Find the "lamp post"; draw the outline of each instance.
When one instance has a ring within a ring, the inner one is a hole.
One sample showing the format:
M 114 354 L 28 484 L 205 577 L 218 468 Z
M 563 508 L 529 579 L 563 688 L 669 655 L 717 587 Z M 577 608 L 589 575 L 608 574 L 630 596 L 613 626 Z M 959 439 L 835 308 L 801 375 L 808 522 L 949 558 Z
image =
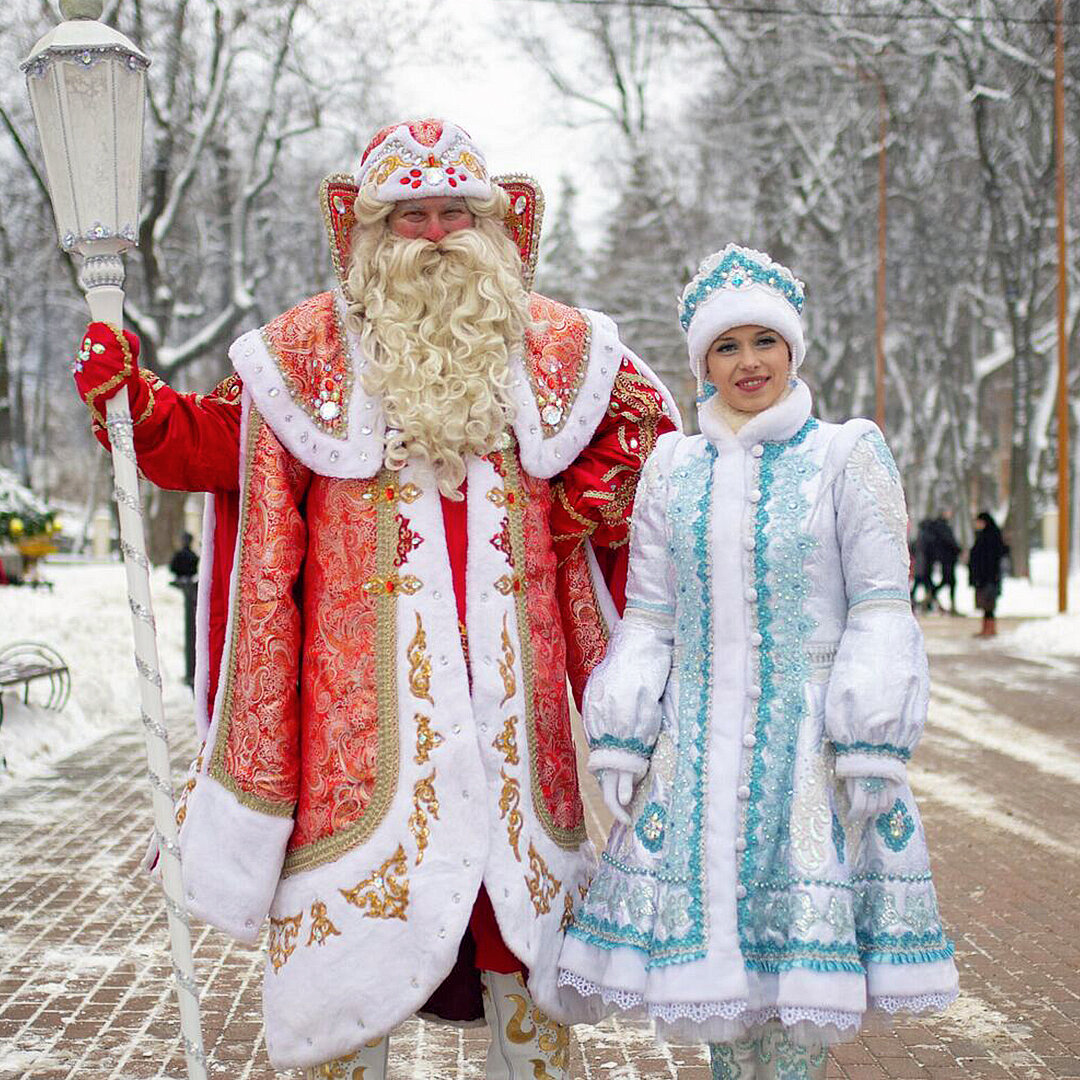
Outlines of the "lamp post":
M 38 42 L 22 65 L 40 138 L 60 244 L 64 251 L 82 256 L 80 281 L 94 320 L 122 326 L 124 267 L 122 253 L 136 243 L 146 70 L 150 60 L 122 34 L 98 21 L 103 9 L 102 0 L 60 0 L 64 20 Z M 121 538 L 133 626 L 141 708 L 156 833 L 159 848 L 188 1080 L 206 1080 L 206 1070 L 188 919 L 184 906 L 158 654 L 143 530 L 132 422 L 126 393 L 120 392 L 107 401 L 106 416 L 112 451 Z

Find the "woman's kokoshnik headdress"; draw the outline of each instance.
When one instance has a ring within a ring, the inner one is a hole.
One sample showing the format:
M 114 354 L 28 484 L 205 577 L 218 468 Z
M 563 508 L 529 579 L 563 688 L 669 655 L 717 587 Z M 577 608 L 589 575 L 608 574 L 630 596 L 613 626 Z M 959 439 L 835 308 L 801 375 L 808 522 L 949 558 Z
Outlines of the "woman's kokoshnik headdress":
M 701 263 L 696 274 L 683 291 L 679 304 L 679 321 L 687 334 L 690 365 L 701 390 L 705 374 L 705 358 L 713 341 L 728 330 L 741 325 L 760 325 L 776 331 L 786 340 L 791 352 L 791 371 L 795 374 L 805 355 L 805 345 L 801 316 L 805 300 L 805 286 L 787 267 L 775 262 L 765 253 L 730 243 L 724 249 L 709 256 Z

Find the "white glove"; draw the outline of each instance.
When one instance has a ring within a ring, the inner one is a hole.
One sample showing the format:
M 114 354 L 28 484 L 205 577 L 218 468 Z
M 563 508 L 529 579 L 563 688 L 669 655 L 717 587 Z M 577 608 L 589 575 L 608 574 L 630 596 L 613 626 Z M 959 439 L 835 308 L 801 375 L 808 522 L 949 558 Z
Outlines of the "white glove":
M 633 772 L 613 768 L 603 770 L 598 774 L 603 800 L 615 820 L 626 826 L 631 825 L 631 819 L 626 809 L 632 798 L 636 778 Z
M 903 786 L 899 781 L 878 777 L 848 777 L 845 781 L 849 805 L 847 817 L 850 824 L 855 824 L 866 821 L 890 810 L 901 793 Z

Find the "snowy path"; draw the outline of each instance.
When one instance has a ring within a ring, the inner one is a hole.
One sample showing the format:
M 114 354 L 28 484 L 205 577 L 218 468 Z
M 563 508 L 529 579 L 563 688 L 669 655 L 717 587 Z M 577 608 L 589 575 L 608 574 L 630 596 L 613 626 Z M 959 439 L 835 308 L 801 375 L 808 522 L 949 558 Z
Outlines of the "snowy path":
M 76 703 L 61 717 L 12 709 L 0 732 L 11 767 L 0 778 L 0 1080 L 112 1080 L 183 1075 L 158 890 L 137 871 L 147 830 L 149 796 L 144 783 L 127 610 L 118 566 L 58 566 L 49 569 L 57 585 L 53 594 L 0 590 L 0 641 L 32 637 L 53 643 L 71 662 Z M 1080 1077 L 1080 896 L 1075 884 L 1080 878 L 1080 662 L 1050 623 L 1028 625 L 988 643 L 971 640 L 973 621 L 935 617 L 925 620 L 935 684 L 928 729 L 911 771 L 930 841 L 943 916 L 958 945 L 963 997 L 946 1016 L 868 1028 L 857 1041 L 834 1050 L 829 1076 L 862 1080 L 874 1077 Z M 198 972 L 204 984 L 205 1033 L 217 1075 L 242 1080 L 272 1080 L 261 1036 L 259 989 L 262 955 L 203 928 L 196 940 Z M 574 1031 L 573 1076 L 609 1080 L 668 1077 L 707 1080 L 700 1049 L 658 1049 L 643 1024 L 611 1022 Z M 456 1030 L 411 1021 L 392 1041 L 392 1080 L 482 1078 L 487 1036 L 483 1028 Z M 166 707 L 179 772 L 191 749 L 188 691 L 181 686 L 180 596 L 161 574 L 154 579 L 167 685 Z M 590 830 L 602 836 L 607 824 L 591 784 L 586 783 Z M 1052 656 L 1031 652 L 1031 626 L 1057 643 Z

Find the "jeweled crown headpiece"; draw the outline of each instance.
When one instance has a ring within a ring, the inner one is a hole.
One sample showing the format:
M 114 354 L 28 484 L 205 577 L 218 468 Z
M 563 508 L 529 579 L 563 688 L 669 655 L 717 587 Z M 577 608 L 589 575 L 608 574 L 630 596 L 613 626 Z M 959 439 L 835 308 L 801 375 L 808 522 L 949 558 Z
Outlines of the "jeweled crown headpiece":
M 805 286 L 788 268 L 774 261 L 765 253 L 730 243 L 724 249 L 707 257 L 683 292 L 679 302 L 679 320 L 687 334 L 690 364 L 696 378 L 701 382 L 705 357 L 716 338 L 734 327 L 742 325 L 763 325 L 782 335 L 790 347 L 793 374 L 802 362 L 805 352 L 801 315 L 805 301 Z
M 364 151 L 356 176 L 357 187 L 370 189 L 378 201 L 389 202 L 440 196 L 488 198 L 492 190 L 484 156 L 468 134 L 460 127 L 447 121 L 431 118 L 397 123 L 383 128 L 375 135 Z

